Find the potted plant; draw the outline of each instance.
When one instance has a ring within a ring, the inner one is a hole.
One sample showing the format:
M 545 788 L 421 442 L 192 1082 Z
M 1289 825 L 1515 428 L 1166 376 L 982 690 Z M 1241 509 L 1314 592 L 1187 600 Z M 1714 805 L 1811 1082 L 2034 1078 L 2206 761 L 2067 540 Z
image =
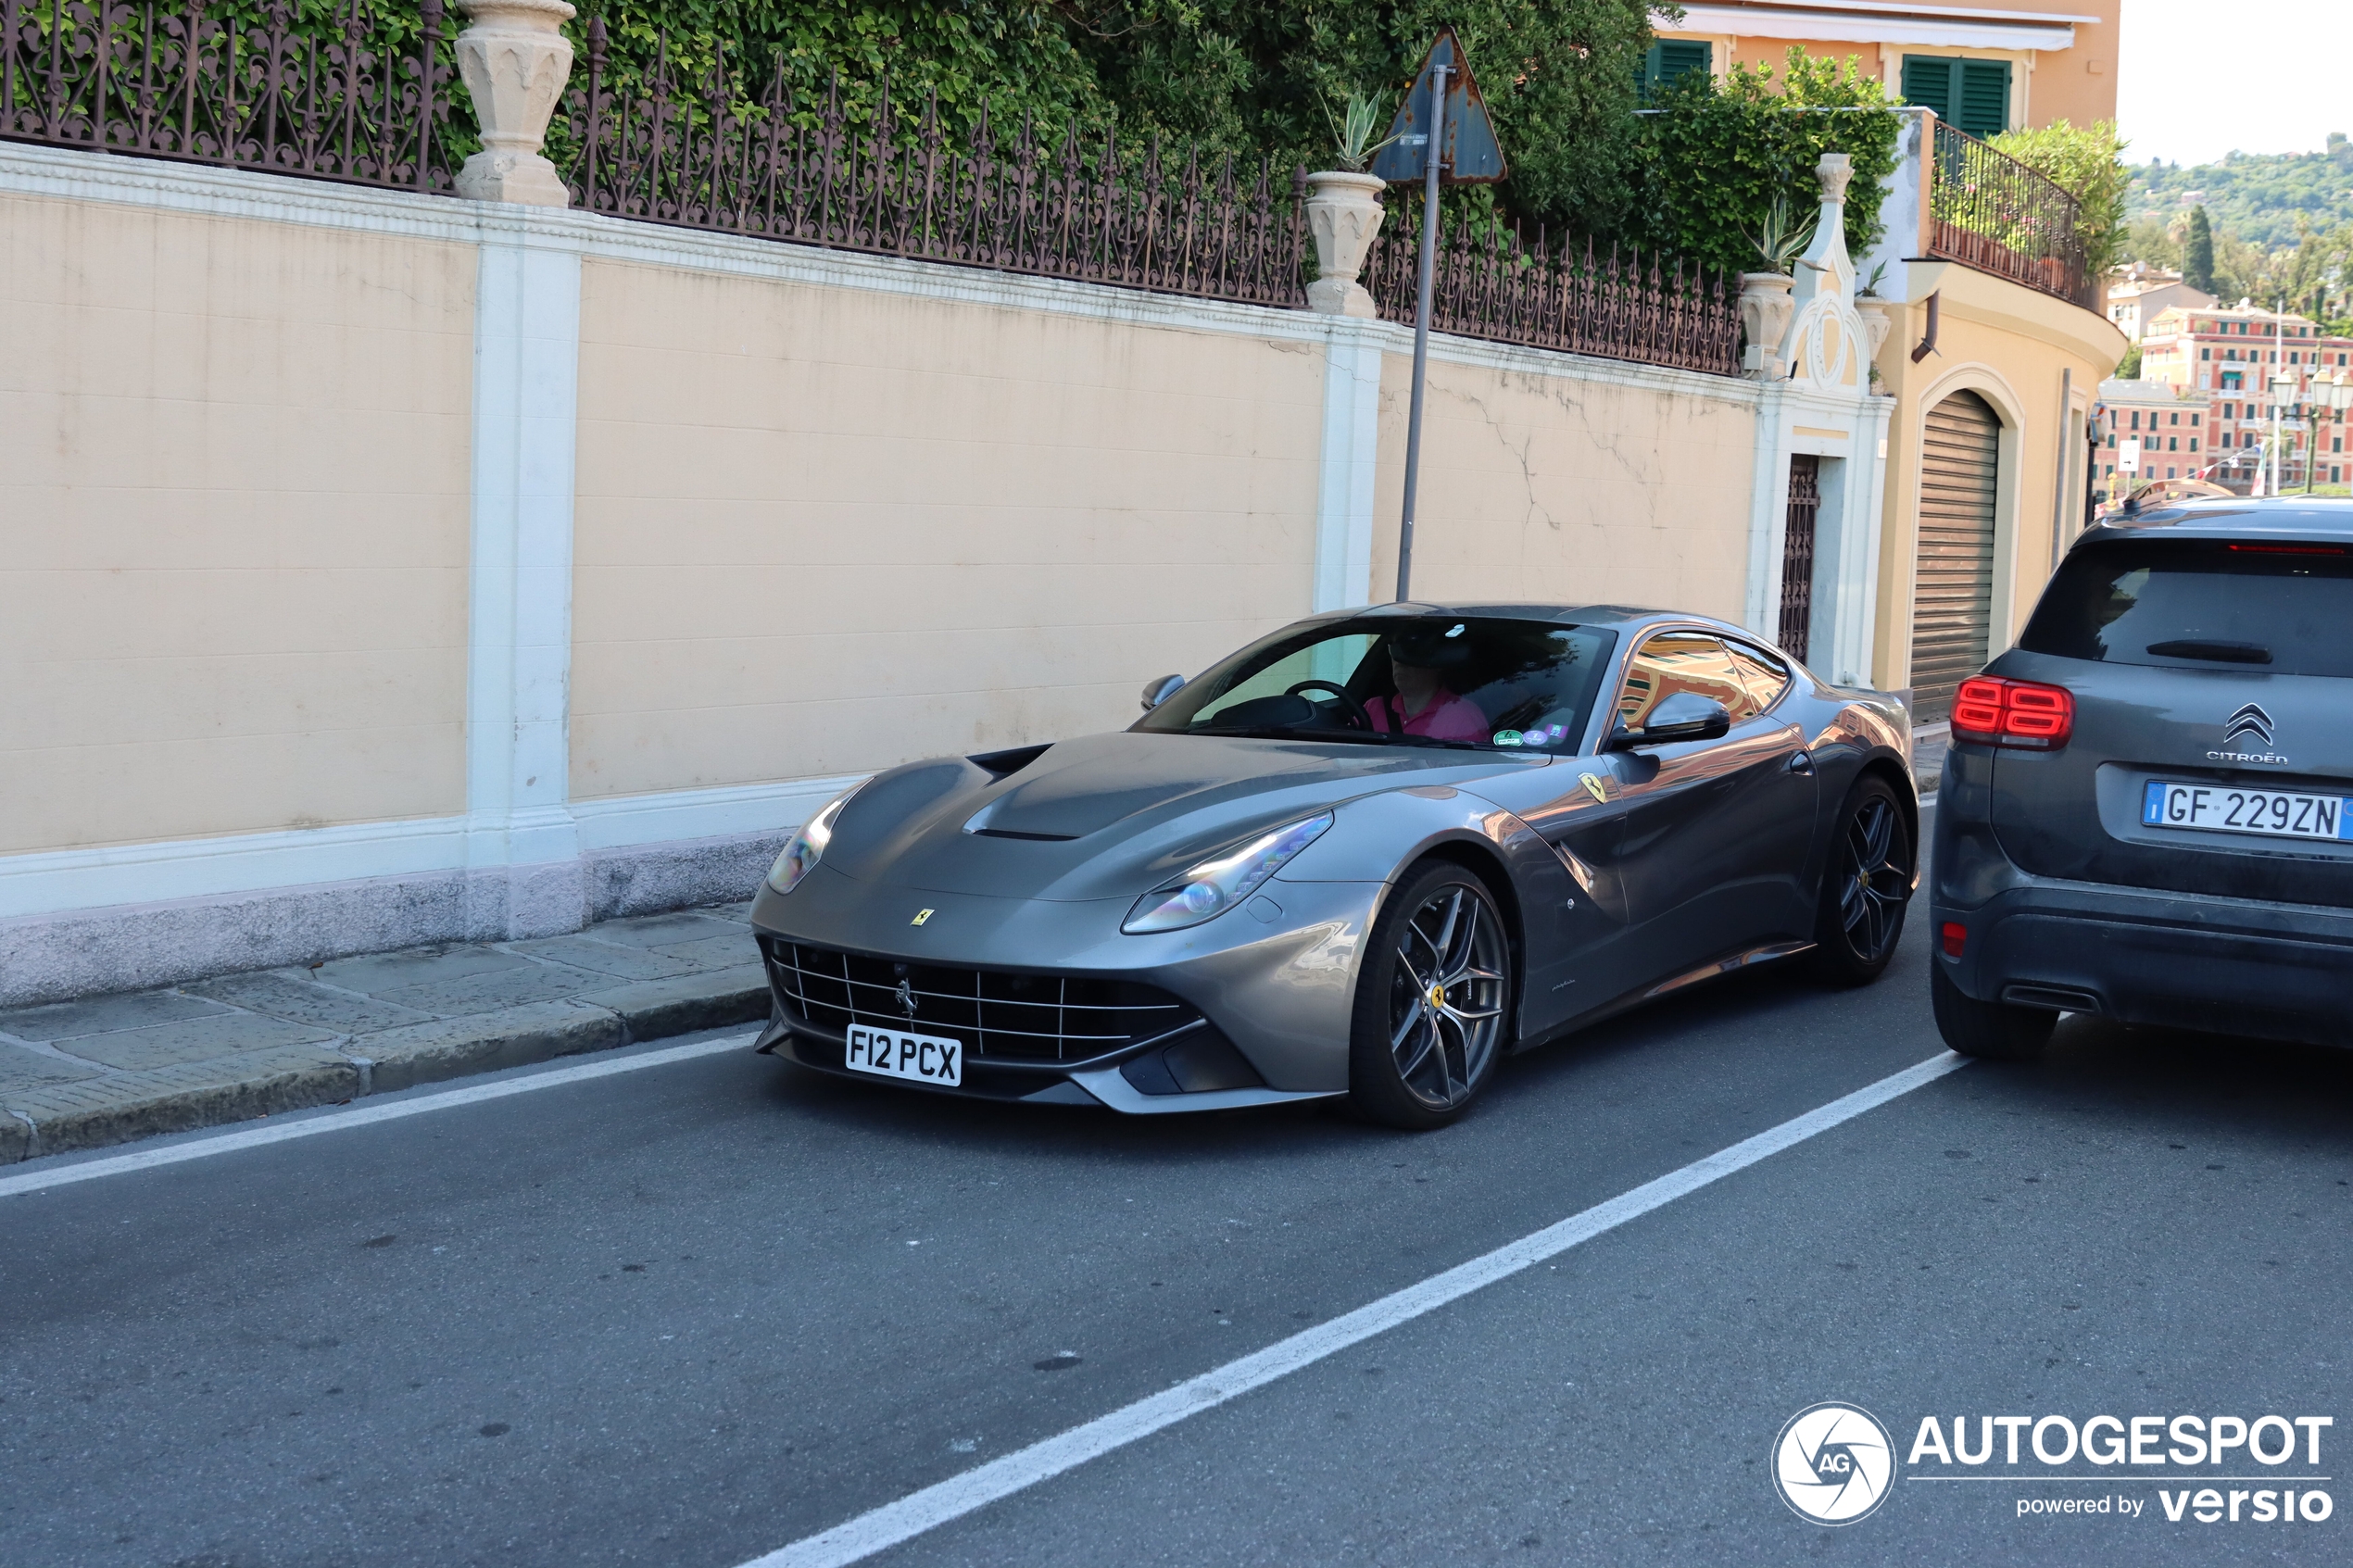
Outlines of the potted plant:
M 1386 182 L 1365 170 L 1373 157 L 1395 138 L 1374 139 L 1381 125 L 1381 106 L 1360 94 L 1351 93 L 1342 115 L 1333 119 L 1337 169 L 1309 174 L 1306 212 L 1315 248 L 1319 276 L 1307 289 L 1311 310 L 1373 319 L 1378 313 L 1370 295 L 1357 282 L 1366 254 L 1386 215 L 1379 197 Z
M 1792 268 L 1812 240 L 1818 214 L 1808 214 L 1802 223 L 1793 220 L 1785 195 L 1775 194 L 1760 232 L 1746 235 L 1769 270 L 1743 274 L 1740 306 L 1745 346 L 1743 368 L 1773 380 L 1787 372 L 1780 353 L 1793 310 Z

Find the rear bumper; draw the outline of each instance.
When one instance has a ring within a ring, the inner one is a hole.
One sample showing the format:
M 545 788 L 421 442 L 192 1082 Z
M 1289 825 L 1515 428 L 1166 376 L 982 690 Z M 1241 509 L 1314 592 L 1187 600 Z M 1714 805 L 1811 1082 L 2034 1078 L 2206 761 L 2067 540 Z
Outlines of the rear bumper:
M 1971 997 L 2088 1011 L 2120 1021 L 2334 1045 L 2353 1045 L 2353 910 L 2171 894 L 2028 877 L 2011 869 L 2016 881 L 1972 909 L 1931 901 L 1939 962 L 1957 987 Z M 1944 952 L 1942 935 L 1947 922 L 1965 927 L 1963 952 L 1957 958 Z

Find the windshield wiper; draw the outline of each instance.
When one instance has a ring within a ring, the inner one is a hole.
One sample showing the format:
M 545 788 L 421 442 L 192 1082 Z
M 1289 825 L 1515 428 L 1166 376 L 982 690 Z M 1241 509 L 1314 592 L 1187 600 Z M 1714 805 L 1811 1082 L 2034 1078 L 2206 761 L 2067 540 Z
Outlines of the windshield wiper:
M 2201 639 L 2179 639 L 2147 645 L 2145 651 L 2153 656 L 2199 660 L 2268 665 L 2272 662 L 2272 652 L 2266 646 L 2245 642 Z
M 1359 744 L 1387 744 L 1390 737 L 1378 733 L 1290 726 L 1205 725 L 1189 727 L 1182 733 L 1199 735 L 1248 738 L 1331 740 Z

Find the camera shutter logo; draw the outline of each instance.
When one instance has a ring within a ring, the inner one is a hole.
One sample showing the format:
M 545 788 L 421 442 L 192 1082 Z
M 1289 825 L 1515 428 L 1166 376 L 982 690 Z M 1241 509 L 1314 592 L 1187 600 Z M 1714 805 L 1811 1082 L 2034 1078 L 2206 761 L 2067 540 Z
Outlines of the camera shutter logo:
M 1867 1411 L 1854 1405 L 1832 1401 L 1811 1406 L 1791 1418 L 1775 1441 L 1772 1458 L 1774 1484 L 1785 1503 L 1800 1516 L 1818 1524 L 1841 1525 L 1856 1522 L 1879 1509 L 1892 1487 L 1895 1467 L 1893 1441 L 1886 1428 Z

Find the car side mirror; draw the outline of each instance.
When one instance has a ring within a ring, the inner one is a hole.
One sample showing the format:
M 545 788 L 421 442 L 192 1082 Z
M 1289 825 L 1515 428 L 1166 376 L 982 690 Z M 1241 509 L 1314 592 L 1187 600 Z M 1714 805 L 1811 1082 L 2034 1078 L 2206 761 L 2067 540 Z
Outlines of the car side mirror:
M 1148 712 L 1167 701 L 1186 684 L 1181 674 L 1169 674 L 1147 682 L 1142 688 L 1141 704 L 1143 710 Z
M 1617 730 L 1610 738 L 1610 749 L 1629 749 L 1646 746 L 1718 739 L 1727 734 L 1731 724 L 1729 711 L 1721 703 L 1694 692 L 1679 692 L 1665 697 L 1650 714 L 1648 722 L 1639 731 Z

